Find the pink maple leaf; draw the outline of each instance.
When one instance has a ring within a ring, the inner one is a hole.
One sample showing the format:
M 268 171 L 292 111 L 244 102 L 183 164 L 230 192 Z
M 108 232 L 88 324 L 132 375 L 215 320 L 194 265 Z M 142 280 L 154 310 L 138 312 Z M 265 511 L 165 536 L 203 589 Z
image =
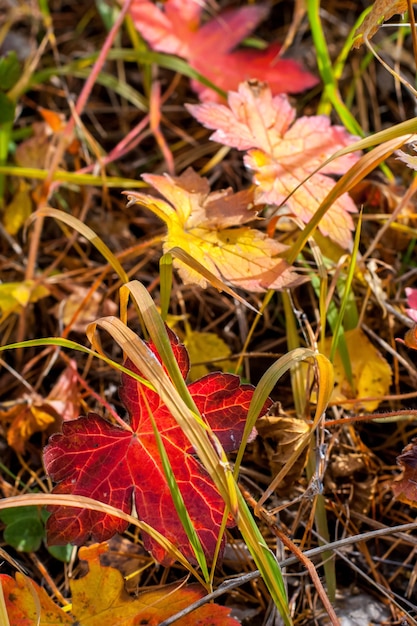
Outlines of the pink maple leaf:
M 352 153 L 336 159 L 306 180 L 310 175 L 338 150 L 351 144 L 355 139 L 340 126 L 332 126 L 328 117 L 323 115 L 295 118 L 296 112 L 285 95 L 273 95 L 268 85 L 251 81 L 240 85 L 238 91 L 228 93 L 228 106 L 209 102 L 198 105 L 185 105 L 201 124 L 216 131 L 210 136 L 212 140 L 248 152 L 244 158 L 245 165 L 254 172 L 254 181 L 257 185 L 256 202 L 280 206 L 285 202 L 285 213 L 290 214 L 307 224 L 335 183 L 329 174 L 343 174 L 359 159 L 358 153 Z M 330 208 L 318 226 L 323 235 L 328 236 L 344 248 L 348 248 L 352 239 L 353 222 L 350 214 L 358 210 L 348 194 L 342 194 Z
M 246 49 L 234 50 L 237 45 L 254 30 L 269 13 L 269 7 L 261 4 L 226 10 L 200 26 L 201 13 L 205 3 L 200 0 L 167 0 L 161 9 L 149 0 L 133 0 L 130 11 L 131 16 L 137 29 L 152 48 L 158 51 L 179 56 L 187 60 L 192 67 L 224 91 L 236 89 L 241 81 L 248 79 L 256 79 L 269 82 L 274 93 L 286 92 L 297 93 L 318 84 L 318 79 L 304 69 L 296 61 L 279 59 L 278 55 L 281 47 L 276 43 L 263 50 Z M 220 96 L 216 92 L 196 81 L 192 81 L 192 86 L 202 100 L 219 100 Z
M 95 413 L 63 424 L 62 433 L 53 435 L 44 451 L 45 468 L 53 480 L 59 483 L 54 489 L 55 493 L 88 496 L 130 513 L 134 502 L 138 517 L 168 538 L 190 561 L 195 563 L 195 557 L 175 508 L 164 473 L 153 430 L 150 413 L 155 420 L 188 512 L 208 559 L 213 557 L 224 510 L 224 502 L 211 479 L 194 455 L 192 446 L 158 395 L 129 375 L 123 374 L 120 396 L 129 413 L 129 422 L 125 429 L 110 423 Z M 221 373 L 212 373 L 190 384 L 189 390 L 201 414 L 217 436 L 226 452 L 239 447 L 253 393 L 252 385 L 241 384 L 238 376 Z M 125 530 L 127 523 L 113 516 L 90 510 L 67 507 L 51 507 L 52 513 L 47 523 L 47 536 L 49 544 L 61 544 L 69 542 L 81 545 L 89 538 L 101 542 Z M 171 332 L 171 345 L 185 379 L 189 369 L 188 352 Z M 144 545 L 160 563 L 169 564 L 171 560 L 162 547 L 149 536 L 144 535 Z M 135 372 L 139 372 L 128 360 L 126 366 Z M 148 344 L 149 349 L 159 358 L 153 344 Z M 266 412 L 272 402 L 268 401 L 264 408 Z M 228 525 L 233 527 L 234 521 L 229 517 Z

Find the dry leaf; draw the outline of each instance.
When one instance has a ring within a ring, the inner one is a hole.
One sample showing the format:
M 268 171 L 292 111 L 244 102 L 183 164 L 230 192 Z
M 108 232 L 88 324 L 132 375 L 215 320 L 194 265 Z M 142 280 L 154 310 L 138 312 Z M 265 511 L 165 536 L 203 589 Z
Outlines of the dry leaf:
M 203 590 L 197 585 L 182 586 L 175 584 L 160 586 L 142 591 L 137 597 L 130 597 L 125 590 L 123 575 L 113 567 L 103 567 L 100 562 L 100 555 L 107 553 L 107 544 L 95 544 L 88 547 L 82 547 L 79 552 L 80 558 L 88 561 L 89 571 L 83 578 L 69 580 L 72 597 L 71 615 L 65 612 L 51 601 L 44 590 L 27 577 L 17 573 L 16 579 L 0 573 L 0 581 L 3 588 L 6 608 L 10 623 L 14 625 L 21 624 L 27 626 L 57 626 L 61 624 L 72 626 L 79 624 L 94 626 L 137 626 L 141 624 L 157 625 L 190 605 L 204 596 Z M 190 614 L 179 619 L 175 623 L 179 626 L 239 626 L 239 622 L 229 616 L 231 609 L 215 604 L 207 604 L 198 608 Z
M 407 0 L 376 0 L 371 11 L 366 17 L 361 25 L 356 31 L 353 47 L 356 48 L 363 44 L 365 39 L 371 39 L 383 23 L 389 19 L 394 15 L 405 13 L 408 9 L 408 4 Z
M 369 340 L 361 329 L 358 328 L 344 332 L 351 364 L 353 381 L 355 389 L 352 388 L 347 378 L 340 355 L 337 351 L 334 361 L 335 386 L 330 401 L 339 404 L 348 410 L 363 410 L 369 412 L 375 411 L 383 397 L 388 393 L 392 377 L 391 367 L 385 359 Z M 325 345 L 325 353 L 330 354 L 331 338 L 327 338 Z M 357 404 L 350 403 L 344 404 L 344 400 L 358 398 Z M 360 401 L 365 397 L 380 398 L 380 400 Z
M 26 443 L 35 432 L 42 432 L 53 427 L 56 431 L 62 420 L 66 421 L 78 418 L 80 411 L 80 397 L 78 389 L 78 378 L 76 374 L 76 363 L 72 360 L 69 366 L 63 371 L 47 398 L 42 398 L 39 394 L 25 395 L 19 403 L 15 404 L 9 409 L 0 411 L 0 419 L 7 427 L 7 443 L 17 452 L 24 453 Z
M 303 437 L 310 429 L 310 425 L 303 420 L 284 416 L 267 415 L 257 422 L 256 427 L 258 433 L 263 440 L 270 464 L 273 475 L 277 475 L 286 464 Z M 300 477 L 307 461 L 308 447 L 305 447 L 301 454 L 284 478 L 284 480 L 278 485 L 276 490 L 279 495 L 288 494 L 289 489 Z
M 305 280 L 292 272 L 281 256 L 287 248 L 261 231 L 244 225 L 257 217 L 257 212 L 253 206 L 253 193 L 249 189 L 235 194 L 229 189 L 210 193 L 208 181 L 189 168 L 180 177 L 162 176 L 147 174 L 142 177 L 170 202 L 169 203 L 147 194 L 136 192 L 127 192 L 130 201 L 140 204 L 150 209 L 166 223 L 168 231 L 165 237 L 163 249 L 165 253 L 176 247 L 183 249 L 194 259 L 227 284 L 256 292 L 263 292 L 269 289 L 282 289 L 294 286 Z M 194 283 L 204 287 L 208 286 L 207 281 L 195 270 L 178 260 L 173 260 L 184 283 Z
M 402 474 L 392 484 L 392 489 L 396 498 L 414 507 L 417 507 L 417 439 L 413 439 L 404 449 L 401 454 L 397 458 L 397 464 L 402 468 Z

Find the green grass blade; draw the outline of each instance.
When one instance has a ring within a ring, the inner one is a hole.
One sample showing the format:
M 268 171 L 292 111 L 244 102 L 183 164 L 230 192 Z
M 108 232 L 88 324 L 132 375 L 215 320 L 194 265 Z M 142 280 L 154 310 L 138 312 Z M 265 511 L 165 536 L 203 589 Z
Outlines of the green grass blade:
M 285 585 L 280 567 L 275 557 L 266 543 L 241 493 L 238 491 L 238 527 L 259 571 L 278 610 L 285 626 L 292 626 L 292 621 L 289 608 Z
M 331 362 L 333 362 L 340 338 L 340 333 L 351 294 L 351 288 L 356 269 L 356 262 L 358 257 L 361 232 L 362 218 L 362 214 L 360 214 L 355 234 L 354 244 L 351 256 L 348 272 L 345 283 L 344 291 L 338 316 L 334 326 L 329 358 Z M 352 380 L 352 371 L 349 360 L 349 366 L 350 376 Z
M 190 518 L 173 472 L 171 464 L 167 455 L 166 450 L 159 432 L 154 418 L 151 412 L 149 411 L 151 422 L 163 468 L 164 473 L 174 504 L 176 510 L 188 539 L 192 547 L 198 563 L 201 569 L 207 584 L 210 578 L 208 570 L 206 558 L 201 543 Z
M 172 255 L 168 253 L 162 256 L 159 263 L 160 269 L 160 296 L 161 318 L 166 321 L 169 309 L 173 279 L 173 274 Z
M 43 216 L 52 217 L 66 224 L 74 229 L 91 242 L 109 263 L 119 277 L 122 282 L 126 283 L 129 279 L 121 264 L 108 247 L 96 234 L 93 230 L 77 218 L 60 210 L 48 207 L 44 207 L 33 214 L 29 220 L 29 223 L 38 217 Z

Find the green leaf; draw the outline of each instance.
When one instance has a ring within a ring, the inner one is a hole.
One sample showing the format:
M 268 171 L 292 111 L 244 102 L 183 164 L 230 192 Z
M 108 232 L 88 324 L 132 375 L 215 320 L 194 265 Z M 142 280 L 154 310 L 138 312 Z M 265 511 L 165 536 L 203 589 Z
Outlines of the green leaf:
M 21 67 L 17 55 L 15 51 L 12 51 L 0 58 L 0 90 L 5 92 L 12 88 L 20 77 L 21 73 Z
M 45 532 L 44 525 L 40 517 L 38 507 L 30 506 L 1 511 L 0 518 L 6 525 L 3 535 L 6 543 L 21 552 L 32 552 L 38 550 L 44 537 Z
M 47 546 L 48 552 L 56 559 L 65 563 L 69 563 L 73 549 L 73 547 L 70 543 L 62 546 Z
M 8 124 L 13 122 L 15 114 L 15 105 L 11 99 L 5 94 L 0 91 L 0 126 L 4 124 Z

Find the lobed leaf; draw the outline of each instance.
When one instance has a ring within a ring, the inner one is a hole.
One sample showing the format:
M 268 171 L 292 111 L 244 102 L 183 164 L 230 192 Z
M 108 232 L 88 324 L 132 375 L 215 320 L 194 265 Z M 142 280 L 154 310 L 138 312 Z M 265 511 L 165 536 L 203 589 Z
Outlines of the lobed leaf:
M 147 194 L 132 192 L 126 192 L 130 201 L 139 203 L 148 208 L 165 221 L 167 228 L 163 249 L 165 254 L 174 248 L 179 247 L 216 277 L 231 285 L 255 292 L 263 292 L 269 289 L 280 289 L 292 287 L 303 281 L 302 277 L 296 275 L 281 257 L 287 248 L 261 231 L 245 225 L 248 221 L 256 219 L 258 213 L 253 204 L 253 194 L 251 190 L 242 191 L 235 194 L 229 189 L 210 193 L 207 180 L 202 178 L 189 168 L 180 177 L 148 175 L 142 177 L 158 190 L 168 201 L 161 200 Z M 203 287 L 208 285 L 206 278 L 180 260 L 175 258 L 174 262 L 184 283 L 195 283 Z
M 297 93 L 317 84 L 317 78 L 305 70 L 296 61 L 279 59 L 280 45 L 274 44 L 263 50 L 245 49 L 235 50 L 236 46 L 255 29 L 260 22 L 265 19 L 270 11 L 266 4 L 251 5 L 224 11 L 200 26 L 203 2 L 184 0 L 167 0 L 160 8 L 149 0 L 133 0 L 130 9 L 132 19 L 137 29 L 152 48 L 161 52 L 180 56 L 188 61 L 191 67 L 225 92 L 235 89 L 242 80 L 253 78 L 269 82 L 274 93 L 286 92 Z M 209 87 L 196 80 L 192 80 L 192 86 L 202 100 L 220 100 L 219 94 Z
M 129 429 L 125 430 L 94 414 L 63 424 L 62 433 L 53 435 L 44 452 L 45 467 L 52 479 L 59 483 L 53 492 L 93 497 L 130 514 L 133 500 L 139 518 L 162 534 L 177 547 L 194 564 L 195 557 L 174 506 L 160 459 L 150 416 L 154 419 L 187 510 L 208 559 L 212 560 L 225 508 L 224 502 L 209 476 L 195 457 L 193 448 L 158 394 L 131 376 L 123 373 L 120 396 L 129 413 Z M 236 449 L 241 440 L 253 391 L 252 386 L 241 384 L 238 377 L 232 374 L 212 373 L 190 384 L 189 391 L 200 413 L 227 452 Z M 95 541 L 104 541 L 117 532 L 123 532 L 127 525 L 125 521 L 97 511 L 55 506 L 47 523 L 47 536 L 50 543 L 58 544 L 70 542 L 81 545 L 91 536 Z M 189 366 L 187 352 L 172 333 L 171 344 L 183 377 L 187 375 Z M 145 547 L 151 551 L 155 559 L 166 565 L 172 561 L 165 551 L 152 537 L 144 534 Z M 140 374 L 134 364 L 127 360 L 126 365 L 133 372 Z M 148 344 L 150 354 L 159 359 L 153 344 Z M 228 519 L 228 525 L 234 525 L 233 519 Z
M 231 92 L 228 96 L 228 106 L 215 103 L 206 103 L 199 105 L 187 105 L 188 110 L 206 127 L 215 130 L 210 139 L 235 148 L 248 151 L 244 159 L 245 165 L 254 172 L 254 181 L 257 185 L 254 202 L 271 204 L 281 208 L 279 213 L 291 215 L 305 223 L 309 222 L 335 184 L 330 174 L 343 174 L 360 158 L 357 153 L 346 154 L 322 166 L 335 152 L 350 145 L 355 140 L 341 126 L 331 126 L 328 116 L 302 117 L 295 121 L 295 111 L 285 95 L 273 96 L 268 85 L 252 82 L 241 83 L 237 92 Z M 334 202 L 320 222 L 319 228 L 323 235 L 328 236 L 344 248 L 348 248 L 352 240 L 353 221 L 350 214 L 358 210 L 348 194 L 343 194 Z

